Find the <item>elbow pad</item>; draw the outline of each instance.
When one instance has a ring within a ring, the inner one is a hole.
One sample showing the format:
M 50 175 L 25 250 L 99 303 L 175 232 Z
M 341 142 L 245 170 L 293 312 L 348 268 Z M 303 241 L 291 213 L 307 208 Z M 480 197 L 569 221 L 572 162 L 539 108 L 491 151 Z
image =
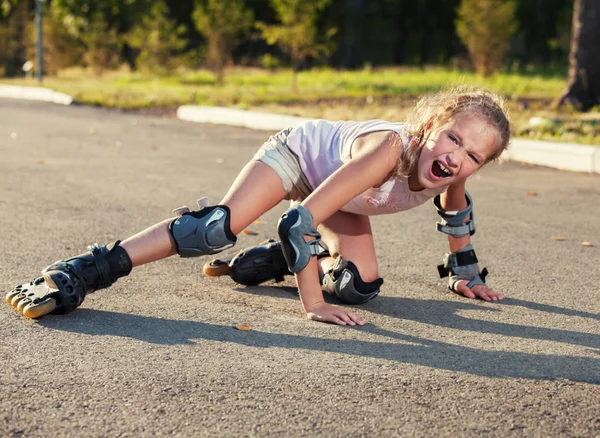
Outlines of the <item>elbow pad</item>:
M 309 262 L 311 256 L 323 253 L 326 249 L 321 242 L 321 236 L 314 227 L 313 218 L 309 211 L 300 204 L 284 212 L 278 223 L 278 232 L 281 242 L 283 254 L 289 269 L 293 273 L 297 273 L 304 269 Z M 311 241 L 305 242 L 304 238 L 305 234 L 315 238 Z
M 465 195 L 467 203 L 467 207 L 465 209 L 457 211 L 447 211 L 442 208 L 440 200 L 442 196 L 438 195 L 432 200 L 435 206 L 438 214 L 441 218 L 441 221 L 437 223 L 437 230 L 456 238 L 462 237 L 475 234 L 475 227 L 473 211 L 472 207 L 473 203 L 472 199 L 469 193 L 465 190 Z M 468 222 L 464 221 L 469 218 Z

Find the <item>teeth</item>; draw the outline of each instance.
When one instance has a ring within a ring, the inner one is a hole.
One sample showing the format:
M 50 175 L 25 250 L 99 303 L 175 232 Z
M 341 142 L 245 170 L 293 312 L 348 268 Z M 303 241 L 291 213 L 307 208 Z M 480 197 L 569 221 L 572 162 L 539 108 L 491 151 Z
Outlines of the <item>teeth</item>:
M 438 164 L 439 166 L 448 177 L 449 175 L 450 177 L 451 173 L 442 163 L 438 161 Z

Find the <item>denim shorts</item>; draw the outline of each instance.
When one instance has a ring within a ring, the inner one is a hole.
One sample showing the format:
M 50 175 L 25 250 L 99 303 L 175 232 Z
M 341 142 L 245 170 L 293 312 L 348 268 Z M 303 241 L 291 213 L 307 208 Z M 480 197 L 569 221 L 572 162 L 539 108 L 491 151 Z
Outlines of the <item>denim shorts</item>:
M 281 179 L 284 187 L 288 194 L 285 199 L 296 201 L 300 201 L 306 198 L 312 191 L 311 187 L 299 164 L 298 157 L 293 151 L 289 149 L 287 142 L 287 137 L 293 128 L 287 128 L 270 137 L 260 148 L 252 159 L 258 161 L 265 163 L 275 171 Z

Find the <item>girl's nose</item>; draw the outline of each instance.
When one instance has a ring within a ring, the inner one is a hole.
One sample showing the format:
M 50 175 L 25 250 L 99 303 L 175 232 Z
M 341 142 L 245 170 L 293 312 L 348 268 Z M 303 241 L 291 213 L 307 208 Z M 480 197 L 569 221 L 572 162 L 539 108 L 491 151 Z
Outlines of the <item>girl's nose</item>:
M 447 159 L 448 163 L 450 166 L 455 168 L 460 167 L 465 155 L 464 150 L 464 148 L 459 147 L 455 149 L 455 150 L 448 154 Z

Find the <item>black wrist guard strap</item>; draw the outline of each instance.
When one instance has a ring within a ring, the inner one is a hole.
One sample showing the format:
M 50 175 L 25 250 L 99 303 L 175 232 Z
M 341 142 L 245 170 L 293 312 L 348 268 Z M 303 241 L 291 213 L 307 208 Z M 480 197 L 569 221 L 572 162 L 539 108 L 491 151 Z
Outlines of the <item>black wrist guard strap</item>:
M 460 280 L 467 280 L 469 289 L 476 285 L 481 285 L 485 284 L 485 279 L 488 274 L 487 267 L 479 272 L 478 260 L 472 245 L 469 244 L 457 252 L 446 254 L 443 264 L 437 266 L 440 278 L 450 277 L 448 287 L 455 292 L 454 285 Z

